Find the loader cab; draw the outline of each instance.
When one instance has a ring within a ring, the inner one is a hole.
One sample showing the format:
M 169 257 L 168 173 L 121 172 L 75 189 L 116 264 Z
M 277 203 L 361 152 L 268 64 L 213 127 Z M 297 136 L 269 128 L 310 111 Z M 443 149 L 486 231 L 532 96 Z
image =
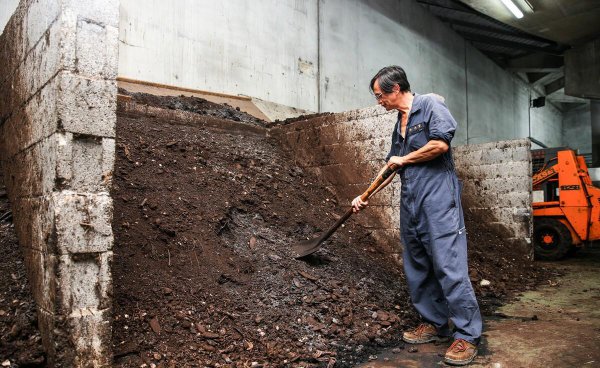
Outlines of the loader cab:
M 532 173 L 537 173 L 541 171 L 557 165 L 557 151 L 570 150 L 568 147 L 558 147 L 556 148 L 548 148 L 531 150 L 532 156 Z M 553 178 L 543 183 L 540 189 L 533 192 L 533 202 L 550 202 L 559 201 L 560 196 L 558 178 Z

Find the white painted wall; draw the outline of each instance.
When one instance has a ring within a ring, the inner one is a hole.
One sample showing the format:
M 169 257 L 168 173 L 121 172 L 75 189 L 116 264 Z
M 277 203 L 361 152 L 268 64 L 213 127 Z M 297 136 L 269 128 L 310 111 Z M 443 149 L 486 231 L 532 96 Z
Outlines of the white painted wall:
M 280 1 L 274 0 L 251 1 L 241 0 L 215 1 L 207 0 L 121 0 L 120 49 L 119 76 L 222 93 L 247 95 L 290 106 L 314 111 L 317 107 L 317 1 L 311 0 Z
M 448 105 L 458 120 L 465 121 L 466 116 L 465 97 L 464 40 L 438 20 L 424 8 L 414 1 L 373 1 L 351 0 L 327 0 L 321 2 L 320 14 L 321 18 L 321 110 L 335 112 L 374 105 L 375 101 L 368 88 L 370 80 L 375 73 L 384 66 L 396 64 L 402 66 L 406 72 L 413 91 L 421 93 L 435 92 L 445 97 Z
M 19 3 L 19 0 L 0 0 L 0 34 L 2 34 L 4 29 L 10 18 L 14 13 Z
M 375 101 L 368 91 L 368 83 L 373 74 L 385 65 L 398 64 L 405 68 L 414 91 L 421 93 L 434 92 L 444 96 L 451 111 L 459 123 L 454 144 L 478 143 L 519 138 L 531 135 L 549 146 L 562 145 L 562 114 L 549 104 L 539 109 L 529 109 L 529 86 L 512 74 L 500 68 L 413 0 L 268 0 L 256 1 L 234 0 L 216 2 L 204 0 L 150 0 L 141 5 L 139 1 L 121 0 L 120 55 L 119 76 L 229 94 L 243 94 L 280 104 L 313 111 L 344 111 L 373 105 Z

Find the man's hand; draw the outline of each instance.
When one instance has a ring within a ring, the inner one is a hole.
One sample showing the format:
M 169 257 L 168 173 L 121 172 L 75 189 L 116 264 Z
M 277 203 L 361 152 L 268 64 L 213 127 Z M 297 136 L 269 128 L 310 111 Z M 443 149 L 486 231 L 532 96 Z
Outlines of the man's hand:
M 393 164 L 398 165 L 398 167 L 401 167 L 405 165 L 406 161 L 405 156 L 393 156 L 389 159 L 388 164 L 388 165 Z
M 359 196 L 352 201 L 353 212 L 356 213 L 360 211 L 361 209 L 365 208 L 368 204 L 368 200 L 366 201 L 362 201 L 361 197 Z

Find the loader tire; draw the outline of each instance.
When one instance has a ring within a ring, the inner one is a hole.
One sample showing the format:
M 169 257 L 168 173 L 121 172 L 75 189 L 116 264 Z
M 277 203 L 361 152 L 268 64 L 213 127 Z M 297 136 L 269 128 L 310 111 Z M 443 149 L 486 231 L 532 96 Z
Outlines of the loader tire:
M 555 219 L 551 218 L 539 218 L 534 220 L 534 250 L 535 258 L 539 260 L 551 260 L 551 261 L 563 259 L 569 252 L 572 247 L 572 239 L 571 234 L 566 225 Z

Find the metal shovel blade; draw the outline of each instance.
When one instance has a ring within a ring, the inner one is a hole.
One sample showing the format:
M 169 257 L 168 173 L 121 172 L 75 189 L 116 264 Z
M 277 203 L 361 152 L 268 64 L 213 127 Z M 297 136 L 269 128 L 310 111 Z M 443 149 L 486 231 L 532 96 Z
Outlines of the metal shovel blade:
M 353 210 L 351 207 L 336 223 L 323 234 L 319 237 L 303 241 L 292 246 L 295 258 L 301 258 L 309 255 L 315 252 L 320 248 L 321 244 L 331 236 L 337 229 L 340 226 L 353 214 Z

